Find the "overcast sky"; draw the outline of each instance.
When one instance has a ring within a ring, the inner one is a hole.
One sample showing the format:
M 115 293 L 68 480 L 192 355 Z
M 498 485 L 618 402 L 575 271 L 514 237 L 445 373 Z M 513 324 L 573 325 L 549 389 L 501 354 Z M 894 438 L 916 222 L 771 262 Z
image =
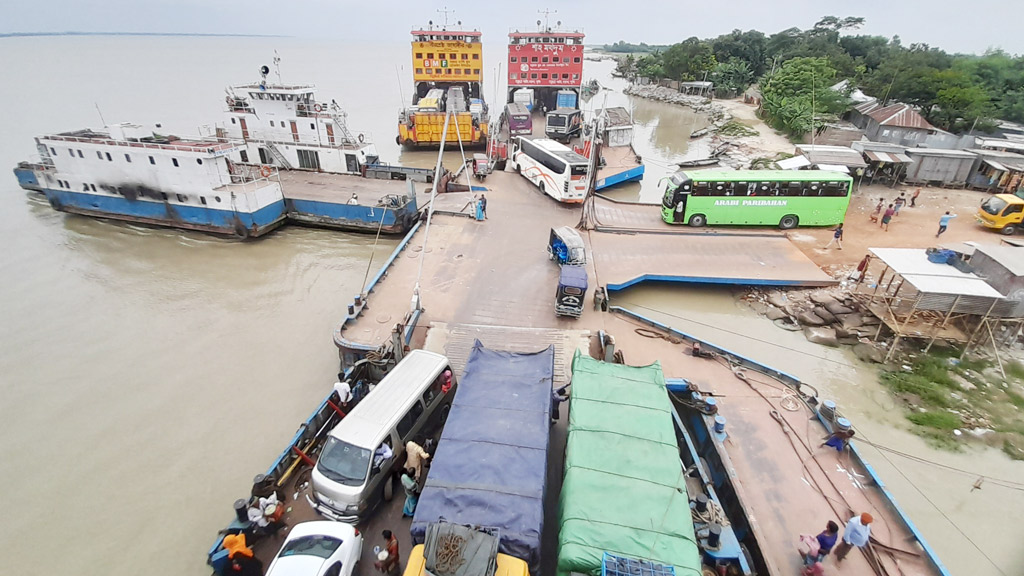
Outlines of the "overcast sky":
M 1024 0 L 729 0 L 713 2 L 688 2 L 684 0 L 550 0 L 535 2 L 480 0 L 473 1 L 451 0 L 446 3 L 465 24 L 483 30 L 485 42 L 503 42 L 509 27 L 534 27 L 540 8 L 559 11 L 550 20 L 585 29 L 588 45 L 623 40 L 635 43 L 670 44 L 692 36 L 711 37 L 737 29 L 757 29 L 769 34 L 791 27 L 809 28 L 823 15 L 866 17 L 867 23 L 859 33 L 887 36 L 899 35 L 905 46 L 919 41 L 953 52 L 981 52 L 997 46 L 1013 54 L 1024 53 L 1024 36 L 1019 27 L 1024 18 Z M 267 34 L 322 38 L 329 37 L 368 41 L 407 41 L 406 30 L 432 19 L 436 22 L 442 17 L 435 10 L 446 2 L 380 0 L 373 2 L 335 0 L 0 0 L 1 33 L 80 31 Z

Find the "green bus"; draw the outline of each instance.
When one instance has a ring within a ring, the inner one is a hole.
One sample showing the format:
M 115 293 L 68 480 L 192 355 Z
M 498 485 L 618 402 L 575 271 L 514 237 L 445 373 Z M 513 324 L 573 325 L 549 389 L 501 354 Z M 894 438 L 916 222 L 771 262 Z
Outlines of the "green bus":
M 707 225 L 744 225 L 777 226 L 782 229 L 791 229 L 799 225 L 812 226 L 832 226 L 843 222 L 849 205 L 853 180 L 850 175 L 832 171 L 806 170 L 685 171 L 681 170 L 668 177 L 662 205 L 663 220 L 671 224 L 688 224 L 695 227 Z

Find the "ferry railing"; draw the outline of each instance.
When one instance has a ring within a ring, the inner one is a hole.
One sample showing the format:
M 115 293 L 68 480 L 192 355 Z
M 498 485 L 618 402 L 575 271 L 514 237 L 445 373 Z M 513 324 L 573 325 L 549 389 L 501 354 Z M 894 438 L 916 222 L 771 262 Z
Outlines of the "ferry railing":
M 95 144 L 101 144 L 121 147 L 171 151 L 176 151 L 215 154 L 219 152 L 225 152 L 235 147 L 230 141 L 218 139 L 212 142 L 197 142 L 183 139 L 174 141 L 175 143 L 164 144 L 148 142 L 121 140 L 110 138 L 86 138 L 73 136 L 53 135 L 40 136 L 41 140 Z M 188 145 L 192 141 L 196 145 Z

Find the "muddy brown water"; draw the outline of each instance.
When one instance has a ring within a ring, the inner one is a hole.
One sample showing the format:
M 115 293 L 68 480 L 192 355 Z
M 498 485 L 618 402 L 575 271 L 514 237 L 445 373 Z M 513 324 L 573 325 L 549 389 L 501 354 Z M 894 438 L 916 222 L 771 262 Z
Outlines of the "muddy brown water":
M 372 237 L 289 227 L 257 242 L 240 243 L 197 234 L 116 224 L 56 213 L 41 198 L 22 191 L 9 171 L 0 177 L 0 325 L 4 327 L 0 350 L 0 477 L 8 495 L 0 528 L 0 552 L 6 573 L 136 574 L 144 562 L 147 574 L 206 574 L 205 553 L 215 534 L 231 517 L 233 500 L 246 493 L 253 474 L 264 471 L 333 382 L 338 360 L 330 334 L 362 283 L 370 255 L 379 264 L 397 242 L 386 238 L 374 249 Z M 8 112 L 0 145 L 0 168 L 7 170 L 33 153 L 33 135 L 101 125 L 97 105 L 106 121 L 162 122 L 169 133 L 194 134 L 198 125 L 220 121 L 224 85 L 255 80 L 257 68 L 279 50 L 284 82 L 316 82 L 323 98 L 335 98 L 347 109 L 351 128 L 370 134 L 384 160 L 433 167 L 433 153 L 401 152 L 393 140 L 395 115 L 409 93 L 408 46 L 397 32 L 395 44 L 371 46 L 294 39 L 78 37 L 0 39 L 0 56 L 13 83 L 0 93 L 0 106 Z M 867 369 L 844 352 L 818 348 L 751 315 L 722 290 L 633 289 L 621 299 L 684 330 L 773 363 L 835 395 L 867 438 L 947 464 L 1005 478 L 1024 478 L 1024 469 L 995 450 L 971 450 L 958 454 L 936 452 L 902 429 L 902 418 Z M 1022 572 L 1019 514 L 1024 508 L 1023 494 L 991 486 L 970 493 L 975 478 L 889 458 L 1008 574 Z M 628 199 L 658 200 L 657 182 L 685 152 L 689 131 L 703 121 L 684 108 L 635 100 L 636 148 L 648 163 L 646 181 L 616 193 Z M 990 569 L 974 548 L 883 459 L 871 457 L 903 505 L 956 575 Z M 625 83 L 607 76 L 612 64 L 587 62 L 587 70 L 613 89 Z M 484 46 L 489 79 L 505 48 L 493 38 Z M 588 106 L 629 104 L 630 98 L 615 92 L 595 97 Z M 40 555 L 43 545 L 60 539 L 60 553 Z M 484 91 L 490 101 L 505 90 L 491 82 Z M 460 157 L 449 153 L 445 162 L 454 165 Z

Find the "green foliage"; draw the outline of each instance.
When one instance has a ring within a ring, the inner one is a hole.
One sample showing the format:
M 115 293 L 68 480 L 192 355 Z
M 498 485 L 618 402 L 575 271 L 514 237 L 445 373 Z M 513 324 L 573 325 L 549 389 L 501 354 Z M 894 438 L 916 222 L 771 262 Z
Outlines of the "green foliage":
M 930 407 L 945 408 L 951 405 L 950 399 L 943 387 L 933 383 L 926 378 L 912 373 L 893 371 L 880 374 L 881 382 L 897 394 L 908 394 L 916 396 L 926 405 Z
M 1021 363 L 1015 360 L 1011 360 L 1003 367 L 1007 375 L 1018 380 L 1024 380 L 1024 364 Z
M 901 45 L 900 38 L 850 34 L 865 23 L 863 18 L 824 16 L 811 29 L 789 28 L 768 36 L 761 32 L 736 30 L 711 39 L 690 38 L 661 50 L 645 44 L 636 45 L 618 42 L 604 49 L 617 52 L 646 52 L 636 62 L 635 74 L 656 79 L 700 80 L 707 71 L 724 97 L 739 94 L 748 69 L 752 80 L 767 75 L 764 80 L 771 80 L 793 60 L 812 59 L 826 61 L 833 74 L 828 80 L 830 84 L 848 78 L 866 93 L 886 103 L 903 102 L 917 107 L 923 116 L 939 128 L 954 131 L 994 129 L 993 117 L 1024 123 L 1024 56 L 1012 56 L 996 49 L 981 55 L 952 55 L 926 44 Z M 802 135 L 820 123 L 810 121 L 810 103 L 805 102 L 808 90 L 790 91 L 800 83 L 787 83 L 776 87 L 772 101 L 778 107 L 763 110 L 777 128 L 792 136 Z M 814 118 L 842 111 L 819 106 L 818 99 L 824 95 L 815 88 Z M 822 89 L 827 88 L 825 79 L 821 77 Z
M 949 412 L 941 411 L 927 411 L 907 414 L 907 419 L 917 425 L 938 430 L 942 430 L 951 431 L 961 426 L 961 421 L 958 416 Z
M 601 49 L 606 52 L 617 53 L 647 53 L 655 51 L 659 49 L 659 46 L 653 46 L 642 42 L 639 44 L 633 44 L 622 41 L 618 41 L 610 45 L 604 45 Z
M 762 104 L 762 114 L 770 125 L 792 137 L 799 137 L 821 125 L 825 120 L 842 112 L 847 107 L 847 100 L 844 95 L 830 89 L 835 80 L 836 72 L 827 59 L 802 57 L 790 59 L 774 72 L 767 75 L 761 80 Z

